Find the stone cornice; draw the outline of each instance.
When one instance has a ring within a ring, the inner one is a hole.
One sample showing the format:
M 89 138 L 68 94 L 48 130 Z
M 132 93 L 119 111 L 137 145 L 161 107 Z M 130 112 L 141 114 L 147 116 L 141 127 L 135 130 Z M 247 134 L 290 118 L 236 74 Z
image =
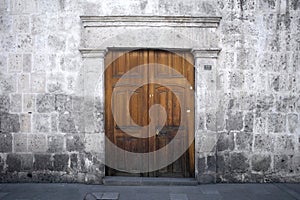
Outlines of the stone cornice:
M 197 28 L 217 28 L 220 22 L 221 17 L 209 16 L 201 16 L 197 17 L 193 16 L 80 16 L 84 27 L 174 27 Z
M 191 52 L 194 56 L 194 58 L 217 58 L 219 53 L 222 50 L 219 48 L 194 48 L 196 49 L 192 49 Z M 83 48 L 79 50 L 81 53 L 83 58 L 104 58 L 107 52 L 107 49 L 90 49 Z M 110 49 L 126 49 L 130 50 L 130 48 L 117 48 L 111 47 L 113 48 L 107 48 Z M 181 50 L 179 49 L 169 49 L 170 51 L 175 50 Z M 180 49 L 186 51 L 189 49 Z M 140 49 L 138 48 L 131 48 L 134 49 Z
M 107 52 L 107 50 L 105 49 L 86 49 L 82 48 L 84 49 L 79 49 L 79 50 L 81 53 L 83 58 L 104 58 Z
M 219 53 L 222 50 L 218 48 L 205 48 L 203 49 L 192 49 L 192 51 L 191 51 L 194 56 L 194 58 L 217 58 Z

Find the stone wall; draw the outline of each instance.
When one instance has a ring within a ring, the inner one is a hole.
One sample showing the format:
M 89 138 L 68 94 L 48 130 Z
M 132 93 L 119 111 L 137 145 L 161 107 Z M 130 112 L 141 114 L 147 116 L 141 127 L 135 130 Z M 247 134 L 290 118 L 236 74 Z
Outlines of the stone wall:
M 197 116 L 202 123 L 199 128 L 205 133 L 205 137 L 197 138 L 197 177 L 200 182 L 293 182 L 300 181 L 300 125 L 299 121 L 300 105 L 300 0 L 228 0 L 224 1 L 198 0 L 178 0 L 174 1 L 160 0 L 112 0 L 102 1 L 90 0 L 86 1 L 58 0 L 0 0 L 0 178 L 0 182 L 72 182 L 101 183 L 104 172 L 103 160 L 104 156 L 103 148 L 104 142 L 98 134 L 103 127 L 103 105 L 85 96 L 82 79 L 84 72 L 82 58 L 79 49 L 85 44 L 82 40 L 82 26 L 79 15 L 173 15 L 218 16 L 222 17 L 218 33 L 219 46 L 222 50 L 218 58 L 217 79 L 204 76 L 216 89 L 217 106 L 213 111 L 205 110 L 204 117 Z M 207 146 L 213 146 L 213 151 L 206 152 Z M 93 114 L 87 114 L 86 109 L 91 109 Z
M 101 183 L 104 171 L 104 167 L 101 161 L 102 152 L 97 152 L 99 146 L 104 146 L 96 137 L 97 127 L 92 126 L 97 123 L 98 116 L 95 116 L 95 123 L 85 122 L 84 110 L 85 106 L 90 101 L 84 100 L 79 88 L 79 78 L 81 74 L 81 55 L 79 51 L 80 43 L 81 26 L 79 17 L 82 12 L 82 3 L 73 1 L 21 0 L 0 0 L 0 27 L 1 32 L 0 61 L 1 70 L 0 75 L 0 87 L 1 95 L 0 108 L 1 114 L 0 133 L 0 182 L 84 182 Z
M 299 97 L 300 85 L 300 1 L 296 0 L 243 0 L 241 1 L 218 1 L 218 7 L 223 20 L 220 26 L 220 43 L 222 50 L 219 60 L 217 85 L 219 92 L 219 124 L 218 128 L 219 139 L 217 143 L 217 181 L 226 182 L 269 182 L 300 181 L 300 135 L 299 112 L 300 101 Z

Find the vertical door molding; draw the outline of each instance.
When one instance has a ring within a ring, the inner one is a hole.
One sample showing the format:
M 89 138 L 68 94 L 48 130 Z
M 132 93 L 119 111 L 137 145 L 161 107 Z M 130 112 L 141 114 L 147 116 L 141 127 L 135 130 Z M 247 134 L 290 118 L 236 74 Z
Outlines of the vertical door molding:
M 105 59 L 105 57 L 107 50 L 105 49 L 83 49 L 79 51 L 81 51 L 83 60 L 83 68 L 81 76 L 83 76 L 82 94 L 85 100 L 85 119 L 87 119 L 85 130 L 87 132 L 95 132 L 95 130 L 99 131 L 104 132 L 104 127 L 99 128 L 101 129 L 96 129 L 94 122 L 90 117 L 94 116 L 90 113 L 94 110 L 90 107 L 95 103 L 91 104 L 89 103 L 93 102 L 96 98 L 99 103 L 104 104 L 105 93 L 104 86 Z M 101 108 L 101 114 L 105 111 Z
M 194 55 L 195 79 L 195 154 L 195 171 L 198 182 L 203 183 L 209 183 L 216 182 L 216 155 L 217 133 L 217 118 L 216 114 L 218 105 L 216 89 L 217 59 L 220 49 L 192 49 L 192 54 Z
M 85 128 L 85 138 L 84 138 L 86 142 L 85 151 L 94 157 L 98 162 L 94 166 L 89 166 L 88 174 L 86 175 L 86 179 L 94 180 L 98 180 L 99 183 L 101 183 L 104 176 L 104 172 L 105 150 L 104 142 L 105 138 L 105 133 L 104 124 L 99 123 L 99 119 L 104 118 L 104 104 L 105 94 L 104 83 L 105 61 L 106 49 L 81 49 L 80 51 L 82 55 L 82 68 L 79 79 L 81 80 L 78 84 L 80 98 L 83 98 L 84 108 L 83 112 L 83 116 Z

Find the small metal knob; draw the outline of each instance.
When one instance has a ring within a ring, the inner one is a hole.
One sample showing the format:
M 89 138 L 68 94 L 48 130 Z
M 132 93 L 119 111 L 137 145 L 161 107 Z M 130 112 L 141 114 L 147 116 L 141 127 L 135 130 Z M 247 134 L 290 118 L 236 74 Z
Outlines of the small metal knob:
M 156 129 L 156 136 L 159 136 L 160 134 L 160 133 L 159 129 Z

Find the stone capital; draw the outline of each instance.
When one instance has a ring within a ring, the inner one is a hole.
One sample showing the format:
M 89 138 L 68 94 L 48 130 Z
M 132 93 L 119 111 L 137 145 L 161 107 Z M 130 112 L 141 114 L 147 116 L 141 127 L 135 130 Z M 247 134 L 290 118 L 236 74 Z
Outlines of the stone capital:
M 217 58 L 221 49 L 217 48 L 195 48 L 191 50 L 192 55 L 193 54 L 195 59 L 200 58 Z
M 105 49 L 80 49 L 80 51 L 82 55 L 83 58 L 100 58 L 104 59 L 107 52 L 107 50 Z

